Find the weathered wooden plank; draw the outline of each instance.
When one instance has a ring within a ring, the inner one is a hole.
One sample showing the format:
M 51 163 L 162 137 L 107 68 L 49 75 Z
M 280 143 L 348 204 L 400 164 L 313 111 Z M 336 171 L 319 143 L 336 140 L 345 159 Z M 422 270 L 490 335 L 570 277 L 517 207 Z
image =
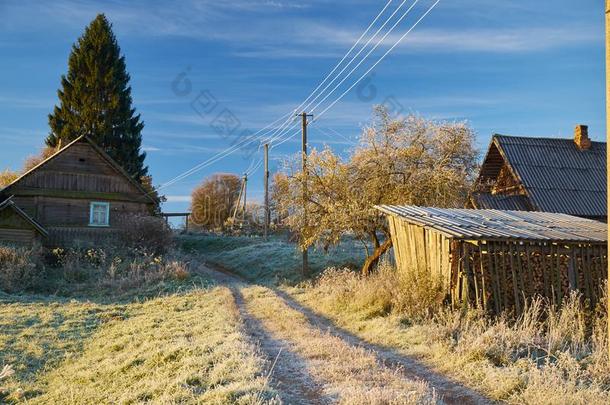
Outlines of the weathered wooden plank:
M 485 271 L 486 267 L 484 261 L 483 244 L 479 244 L 479 248 L 478 252 L 479 254 L 480 274 L 482 286 L 483 308 L 486 313 L 488 310 L 488 302 L 487 291 Z
M 580 245 L 581 266 L 580 268 L 582 273 L 584 284 L 584 290 L 585 298 L 589 300 L 590 304 L 593 300 L 591 287 L 591 282 L 590 271 L 591 263 L 589 255 L 590 251 L 590 247 L 588 246 Z
M 559 245 L 555 245 L 556 259 L 556 267 L 555 271 L 556 273 L 555 282 L 556 298 L 557 296 L 556 304 L 561 306 L 563 291 L 561 283 L 562 283 L 561 258 L 560 249 Z
M 493 297 L 495 312 L 496 314 L 500 314 L 502 310 L 501 293 L 500 293 L 498 268 L 497 263 L 497 259 L 495 253 L 495 245 L 492 241 L 487 243 L 490 268 L 489 271 L 492 282 L 493 288 Z
M 526 261 L 526 268 L 527 278 L 529 286 L 528 294 L 531 299 L 536 293 L 536 287 L 533 272 L 531 254 L 532 256 L 531 246 L 530 242 L 525 244 L 524 249 Z
M 574 291 L 578 290 L 578 286 L 576 274 L 576 248 L 572 247 L 569 254 L 568 259 L 568 283 L 570 291 Z
M 509 245 L 509 264 L 512 276 L 512 281 L 513 291 L 515 303 L 515 308 L 517 315 L 521 314 L 521 306 L 519 300 L 519 290 L 517 277 L 516 270 L 514 263 L 514 247 L 511 242 Z

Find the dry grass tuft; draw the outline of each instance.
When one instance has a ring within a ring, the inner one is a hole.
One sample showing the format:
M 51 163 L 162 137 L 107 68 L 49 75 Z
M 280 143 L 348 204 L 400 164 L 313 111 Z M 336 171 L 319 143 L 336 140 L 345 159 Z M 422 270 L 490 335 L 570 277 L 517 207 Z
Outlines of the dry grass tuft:
M 520 319 L 512 320 L 507 316 L 491 319 L 477 310 L 452 311 L 442 306 L 442 291 L 434 281 L 400 276 L 386 265 L 376 274 L 369 278 L 363 278 L 349 271 L 330 270 L 313 284 L 290 290 L 294 297 L 318 312 L 334 320 L 342 327 L 370 342 L 395 348 L 404 354 L 417 356 L 429 364 L 495 399 L 516 403 L 542 404 L 573 403 L 610 404 L 610 369 L 607 348 L 607 308 L 602 304 L 594 314 L 586 310 L 580 297 L 573 295 L 566 300 L 561 308 L 546 305 L 541 299 L 532 301 Z
M 426 319 L 440 310 L 445 294 L 441 283 L 427 277 L 422 277 L 416 274 L 409 274 L 403 275 L 396 272 L 387 262 L 383 262 L 375 273 L 367 277 L 349 270 L 332 268 L 328 269 L 314 282 L 315 288 L 318 293 L 327 297 L 327 304 L 352 313 L 360 313 L 364 318 L 388 315 L 392 313 L 400 313 L 412 319 Z
M 107 247 L 94 249 L 68 249 L 58 248 L 50 250 L 44 250 L 38 247 L 32 248 L 0 246 L 0 291 L 12 293 L 19 292 L 52 293 L 67 295 L 99 291 L 104 288 L 108 292 L 124 292 L 148 285 L 154 285 L 168 281 L 182 282 L 188 279 L 191 273 L 190 269 L 192 258 L 174 251 L 169 252 L 165 255 L 157 255 L 145 250 L 130 250 Z
M 32 248 L 0 246 L 0 289 L 9 292 L 15 292 L 38 287 L 44 275 L 43 265 L 40 253 L 40 249 L 36 247 Z

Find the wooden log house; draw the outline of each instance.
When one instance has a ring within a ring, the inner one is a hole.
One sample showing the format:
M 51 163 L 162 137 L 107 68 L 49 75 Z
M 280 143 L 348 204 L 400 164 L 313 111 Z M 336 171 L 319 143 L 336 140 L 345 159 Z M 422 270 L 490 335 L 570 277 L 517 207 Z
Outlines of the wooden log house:
M 607 224 L 564 214 L 517 211 L 423 208 L 411 206 L 378 206 L 377 209 L 387 215 L 392 238 L 394 255 L 398 270 L 402 272 L 426 272 L 441 280 L 447 293 L 447 298 L 453 307 L 476 306 L 497 314 L 509 309 L 521 312 L 529 298 L 540 295 L 558 304 L 572 291 L 579 291 L 593 305 L 601 298 L 603 281 L 607 276 Z
M 31 244 L 36 241 L 49 247 L 78 245 L 93 246 L 114 238 L 121 228 L 121 218 L 126 215 L 154 215 L 158 209 L 158 202 L 155 196 L 150 194 L 104 151 L 86 136 L 81 136 L 58 151 L 8 185 L 0 191 L 0 241 L 14 243 Z
M 589 138 L 587 125 L 577 125 L 573 139 L 521 137 L 501 135 L 494 135 L 466 208 L 534 211 L 562 213 L 607 222 L 606 143 L 593 141 Z

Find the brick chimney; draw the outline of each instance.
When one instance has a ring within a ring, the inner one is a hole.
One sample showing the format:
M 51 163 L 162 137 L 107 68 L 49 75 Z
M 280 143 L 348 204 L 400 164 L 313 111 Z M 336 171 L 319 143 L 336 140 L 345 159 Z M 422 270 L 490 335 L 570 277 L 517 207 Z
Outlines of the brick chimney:
M 574 141 L 577 147 L 581 150 L 586 150 L 590 149 L 591 145 L 591 141 L 588 135 L 588 126 L 584 125 L 576 125 L 575 132 Z

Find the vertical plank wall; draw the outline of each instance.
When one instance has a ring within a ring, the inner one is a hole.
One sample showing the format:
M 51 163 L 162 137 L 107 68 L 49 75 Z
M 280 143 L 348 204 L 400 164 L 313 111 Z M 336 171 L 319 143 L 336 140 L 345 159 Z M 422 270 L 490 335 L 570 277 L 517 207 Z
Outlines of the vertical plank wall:
M 605 268 L 607 264 L 606 244 L 586 243 L 559 243 L 509 240 L 493 241 L 479 241 L 453 240 L 433 230 L 409 223 L 399 218 L 390 216 L 389 222 L 393 243 L 397 269 L 402 272 L 427 272 L 442 280 L 450 301 L 454 307 L 466 305 L 480 307 L 489 312 L 500 313 L 506 310 L 513 310 L 518 314 L 522 312 L 528 300 L 535 296 L 541 296 L 558 305 L 573 291 L 578 291 L 591 305 L 595 305 L 603 293 L 602 288 L 606 275 Z

